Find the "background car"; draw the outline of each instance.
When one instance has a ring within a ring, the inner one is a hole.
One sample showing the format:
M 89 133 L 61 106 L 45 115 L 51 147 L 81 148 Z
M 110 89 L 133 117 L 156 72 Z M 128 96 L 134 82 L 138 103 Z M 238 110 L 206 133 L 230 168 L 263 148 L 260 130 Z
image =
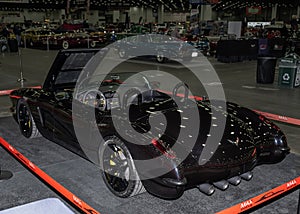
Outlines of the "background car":
M 93 48 L 100 44 L 104 44 L 106 42 L 106 38 L 102 36 L 100 36 L 96 34 L 92 34 L 92 35 L 85 32 L 80 32 L 70 31 L 72 32 L 63 33 L 50 36 L 46 38 L 43 38 L 43 45 L 47 45 L 47 42 L 51 48 L 52 47 L 66 49 L 79 47 L 83 47 L 88 48 L 88 47 Z
M 143 35 L 140 35 L 128 37 L 120 41 L 115 44 L 115 48 L 118 53 L 120 58 L 125 58 L 129 56 L 139 56 L 144 53 L 145 48 L 153 55 L 145 57 L 155 58 L 158 62 L 162 63 L 171 58 L 178 59 L 183 59 L 189 61 L 198 56 L 198 51 L 187 44 L 175 38 L 168 36 L 160 36 L 156 34 L 147 34 Z
M 41 46 L 43 44 L 43 40 L 50 36 L 54 35 L 54 32 L 50 30 L 37 28 L 31 28 L 33 29 L 28 29 L 22 32 L 21 35 L 21 45 L 24 46 L 25 46 L 25 42 L 27 47 Z

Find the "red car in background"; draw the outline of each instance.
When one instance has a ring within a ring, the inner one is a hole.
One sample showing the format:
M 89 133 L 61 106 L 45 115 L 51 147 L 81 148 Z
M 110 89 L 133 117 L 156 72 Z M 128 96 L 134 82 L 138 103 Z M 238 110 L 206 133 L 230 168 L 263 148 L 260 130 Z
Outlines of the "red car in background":
M 83 32 L 65 32 L 67 33 L 57 34 L 48 37 L 43 40 L 43 45 L 47 45 L 47 44 L 51 47 L 53 47 L 65 49 L 81 47 L 89 48 L 89 47 L 93 48 L 101 44 L 105 43 L 105 38 L 101 36 L 97 35 L 93 35 Z

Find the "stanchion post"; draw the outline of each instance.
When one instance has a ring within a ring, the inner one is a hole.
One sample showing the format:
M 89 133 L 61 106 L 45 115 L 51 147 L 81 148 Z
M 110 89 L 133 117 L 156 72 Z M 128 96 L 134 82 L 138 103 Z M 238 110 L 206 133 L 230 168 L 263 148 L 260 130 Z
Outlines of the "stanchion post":
M 47 46 L 47 50 L 49 53 L 49 36 L 47 36 L 47 41 L 46 39 Z
M 21 86 L 21 88 L 24 87 L 24 81 L 26 81 L 26 80 L 23 75 L 23 70 L 22 57 L 21 50 L 19 46 L 18 51 L 19 58 L 20 72 L 20 78 L 16 81 L 20 82 Z
M 89 44 L 90 46 L 89 42 L 90 44 L 89 40 L 90 42 L 89 35 L 87 35 L 87 45 L 89 50 Z
M 24 34 L 24 48 L 28 47 L 27 46 L 26 41 L 26 31 Z

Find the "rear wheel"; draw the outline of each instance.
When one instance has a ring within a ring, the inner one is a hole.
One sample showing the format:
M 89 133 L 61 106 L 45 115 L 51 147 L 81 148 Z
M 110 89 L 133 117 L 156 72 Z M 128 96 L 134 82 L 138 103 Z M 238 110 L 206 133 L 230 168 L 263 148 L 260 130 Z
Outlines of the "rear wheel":
M 25 100 L 21 100 L 23 99 L 19 100 L 17 107 L 17 118 L 20 130 L 21 130 L 22 135 L 28 138 L 33 138 L 41 136 L 32 117 L 29 107 Z
M 133 159 L 128 149 L 124 143 L 118 138 L 113 135 L 105 140 L 105 142 L 100 150 L 100 162 L 102 169 L 102 176 L 104 181 L 106 185 L 112 193 L 119 197 L 125 198 L 130 197 L 145 192 L 145 190 L 136 170 Z
M 68 49 L 69 47 L 69 42 L 67 41 L 63 41 L 62 46 L 63 49 Z

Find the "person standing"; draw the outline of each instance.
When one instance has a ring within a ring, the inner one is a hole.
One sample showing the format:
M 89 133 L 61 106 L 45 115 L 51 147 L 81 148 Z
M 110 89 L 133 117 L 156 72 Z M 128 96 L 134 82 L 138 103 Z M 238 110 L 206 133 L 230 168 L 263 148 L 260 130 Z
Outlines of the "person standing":
M 2 27 L 2 33 L 1 31 L 3 38 L 4 36 L 4 40 L 2 41 L 0 53 L 1 52 L 9 51 L 8 40 L 10 33 L 10 32 L 6 25 L 4 23 Z
M 295 32 L 299 31 L 298 30 L 298 24 L 297 17 L 298 16 L 294 15 L 293 14 L 292 19 L 290 22 L 291 26 L 291 29 Z
M 10 33 L 6 25 L 4 25 L 2 30 L 2 34 L 7 40 L 8 38 L 10 34 Z

